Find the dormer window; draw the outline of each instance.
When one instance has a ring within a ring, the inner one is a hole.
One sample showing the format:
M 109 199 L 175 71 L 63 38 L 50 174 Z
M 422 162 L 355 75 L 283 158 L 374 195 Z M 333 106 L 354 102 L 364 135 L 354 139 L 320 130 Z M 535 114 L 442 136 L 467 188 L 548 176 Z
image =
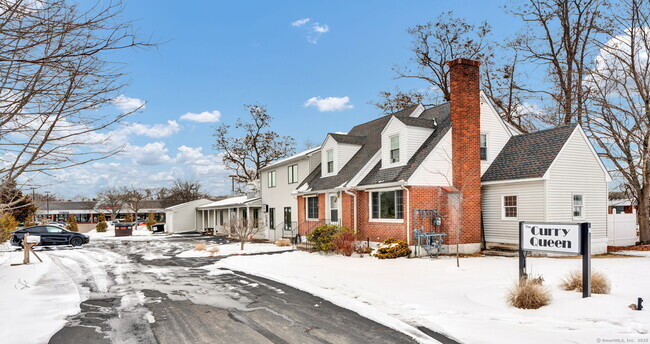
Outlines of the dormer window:
M 326 151 L 327 157 L 327 173 L 333 173 L 334 171 L 334 153 L 332 149 Z
M 395 135 L 390 137 L 390 146 L 391 144 L 390 151 L 390 160 L 391 164 L 393 163 L 397 163 L 400 161 L 399 150 L 400 152 L 399 145 L 399 135 Z

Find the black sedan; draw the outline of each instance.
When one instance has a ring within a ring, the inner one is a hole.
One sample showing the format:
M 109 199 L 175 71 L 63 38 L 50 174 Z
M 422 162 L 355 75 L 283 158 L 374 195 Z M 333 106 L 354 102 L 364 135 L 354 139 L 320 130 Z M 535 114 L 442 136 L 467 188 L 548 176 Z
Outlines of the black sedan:
M 21 229 L 12 233 L 11 239 L 10 241 L 13 246 L 21 246 L 25 233 L 29 233 L 30 236 L 40 236 L 40 241 L 39 246 L 58 245 L 65 245 L 80 246 L 89 242 L 89 236 L 80 233 L 72 232 L 62 228 L 51 225 L 41 225 Z

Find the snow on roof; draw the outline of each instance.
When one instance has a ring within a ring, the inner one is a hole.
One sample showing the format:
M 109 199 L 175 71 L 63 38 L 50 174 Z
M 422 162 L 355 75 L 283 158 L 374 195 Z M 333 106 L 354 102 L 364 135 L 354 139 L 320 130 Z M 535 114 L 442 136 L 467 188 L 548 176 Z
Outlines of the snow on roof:
M 241 195 L 243 196 L 238 196 L 225 199 L 207 204 L 197 207 L 197 209 L 202 209 L 222 207 L 228 206 L 239 205 L 256 201 L 260 199 L 259 197 L 253 198 L 249 198 L 245 195 Z
M 319 146 L 304 151 L 296 154 L 292 156 L 279 160 L 271 164 L 266 166 L 259 170 L 264 170 L 287 162 L 300 157 L 306 156 L 311 153 L 315 152 L 321 148 L 321 146 Z

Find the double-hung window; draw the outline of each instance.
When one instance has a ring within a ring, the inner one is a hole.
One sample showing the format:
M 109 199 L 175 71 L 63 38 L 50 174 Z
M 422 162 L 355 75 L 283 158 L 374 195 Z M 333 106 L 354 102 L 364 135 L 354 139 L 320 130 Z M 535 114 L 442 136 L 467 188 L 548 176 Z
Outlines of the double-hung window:
M 318 209 L 319 205 L 318 198 L 317 196 L 313 197 L 308 197 L 307 200 L 307 218 L 310 219 L 318 219 Z
M 503 196 L 503 218 L 506 219 L 517 219 L 518 213 L 518 200 L 516 195 L 512 195 L 508 196 Z
M 276 186 L 276 171 L 270 171 L 272 172 L 268 172 L 268 187 L 271 188 Z
M 480 160 L 486 161 L 487 159 L 487 134 L 480 134 Z
M 398 163 L 400 160 L 400 158 L 399 135 L 395 135 L 390 137 L 390 162 L 393 163 Z
M 334 153 L 332 149 L 330 149 L 326 151 L 327 159 L 327 173 L 333 173 L 334 171 Z
M 299 165 L 296 164 L 288 166 L 288 183 L 290 184 L 298 182 L 298 166 Z
M 580 219 L 584 218 L 584 195 L 580 194 L 573 194 L 572 196 L 572 200 L 573 218 L 576 219 Z
M 404 214 L 403 201 L 403 190 L 396 190 L 392 191 L 381 191 L 371 192 L 371 215 L 372 219 L 390 220 L 391 219 L 396 220 L 403 219 Z

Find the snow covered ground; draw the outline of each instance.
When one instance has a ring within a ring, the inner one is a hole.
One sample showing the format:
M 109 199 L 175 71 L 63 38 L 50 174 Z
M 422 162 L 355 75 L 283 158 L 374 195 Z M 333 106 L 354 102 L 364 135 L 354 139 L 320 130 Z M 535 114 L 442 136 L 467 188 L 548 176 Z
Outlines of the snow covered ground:
M 273 255 L 230 257 L 215 263 L 215 268 L 227 268 L 254 274 L 281 282 L 309 292 L 391 327 L 400 328 L 399 324 L 391 323 L 393 317 L 415 326 L 425 326 L 463 342 L 474 343 L 592 343 L 609 339 L 649 340 L 650 336 L 650 311 L 634 311 L 627 307 L 641 297 L 650 301 L 650 276 L 646 273 L 650 264 L 650 257 L 594 258 L 591 263 L 594 270 L 603 272 L 611 280 L 612 290 L 610 295 L 597 295 L 583 300 L 580 293 L 563 291 L 559 287 L 561 279 L 569 272 L 580 268 L 581 259 L 529 258 L 527 264 L 533 275 L 542 274 L 545 284 L 551 288 L 553 300 L 550 305 L 537 310 L 520 310 L 507 305 L 506 295 L 517 279 L 517 258 L 499 257 L 463 258 L 458 269 L 454 258 L 379 260 L 371 257 L 359 258 L 300 252 Z
M 210 246 L 218 246 L 218 252 L 214 253 L 209 252 L 206 250 L 189 250 L 176 255 L 178 257 L 214 257 L 238 255 L 246 255 L 263 253 L 282 252 L 286 252 L 294 250 L 291 246 L 285 247 L 281 247 L 268 243 L 246 243 L 243 250 L 240 249 L 240 245 L 237 241 L 232 243 L 220 245 L 207 245 Z
M 0 245 L 0 318 L 2 322 L 0 329 L 0 336 L 2 343 L 46 343 L 53 334 L 66 324 L 66 316 L 78 313 L 82 295 L 74 281 L 45 254 L 39 254 L 44 263 L 39 262 L 35 257 L 30 257 L 36 262 L 29 265 L 9 266 L 14 263 L 22 263 L 23 251 L 15 251 L 6 243 Z

